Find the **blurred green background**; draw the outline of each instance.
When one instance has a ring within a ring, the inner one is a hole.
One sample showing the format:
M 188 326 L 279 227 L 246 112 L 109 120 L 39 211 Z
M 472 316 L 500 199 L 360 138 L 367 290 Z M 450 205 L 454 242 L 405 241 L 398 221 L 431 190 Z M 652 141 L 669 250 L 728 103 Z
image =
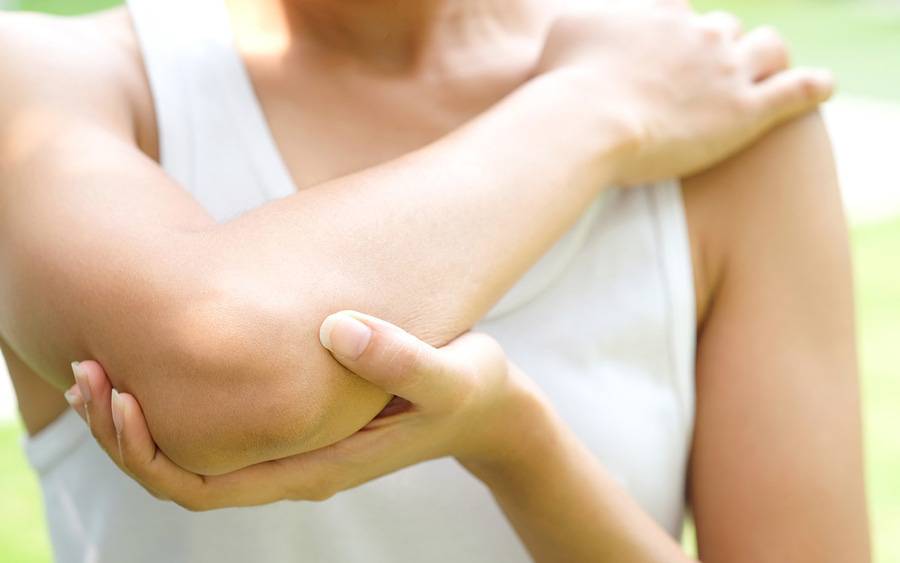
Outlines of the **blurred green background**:
M 876 561 L 887 563 L 900 562 L 900 380 L 897 376 L 900 363 L 900 214 L 891 214 L 874 220 L 854 221 L 852 235 L 856 264 L 868 482 Z M 900 110 L 900 0 L 698 0 L 693 3 L 698 10 L 724 9 L 740 15 L 748 25 L 773 24 L 789 39 L 796 62 L 831 67 L 838 75 L 842 93 L 886 101 Z M 49 562 L 50 550 L 42 513 L 39 488 L 24 459 L 20 446 L 22 431 L 19 424 L 0 422 L 0 547 L 0 561 L 14 563 Z M 0 0 L 0 7 L 73 14 L 120 4 L 114 0 Z M 890 181 L 879 189 L 900 193 L 900 184 Z M 895 154 L 900 150 L 900 142 L 893 146 Z

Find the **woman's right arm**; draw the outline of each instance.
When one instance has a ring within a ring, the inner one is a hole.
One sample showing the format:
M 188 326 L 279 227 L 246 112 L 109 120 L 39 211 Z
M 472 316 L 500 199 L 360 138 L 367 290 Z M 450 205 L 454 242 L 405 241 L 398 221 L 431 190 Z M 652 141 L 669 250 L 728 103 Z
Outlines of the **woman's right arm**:
M 272 203 L 220 226 L 136 147 L 129 105 L 98 86 L 115 79 L 72 58 L 94 56 L 87 46 L 55 58 L 41 53 L 76 50 L 52 33 L 30 34 L 25 23 L 0 22 L 0 42 L 7 57 L 0 69 L 0 82 L 18 85 L 0 92 L 0 335 L 25 363 L 61 388 L 69 384 L 68 360 L 89 357 L 103 363 L 117 387 L 140 398 L 156 441 L 181 465 L 208 474 L 316 448 L 347 436 L 370 420 L 387 403 L 388 395 L 349 373 L 319 348 L 316 333 L 320 321 L 333 309 L 363 309 L 403 325 L 432 344 L 442 344 L 470 327 L 574 221 L 602 187 L 617 179 L 637 180 L 677 175 L 717 160 L 777 120 L 811 107 L 828 94 L 828 85 L 812 75 L 781 73 L 763 83 L 748 70 L 760 65 L 761 49 L 714 39 L 687 14 L 669 20 L 597 18 L 572 20 L 549 41 L 545 72 L 461 130 L 404 157 Z M 652 61 L 640 59 L 653 44 L 637 45 L 638 30 L 665 29 L 671 40 Z M 674 98 L 665 82 L 646 79 L 651 61 L 660 75 L 679 67 L 684 83 Z M 605 27 L 606 42 L 589 34 L 592 26 Z M 572 27 L 580 26 L 582 37 L 572 44 Z M 616 29 L 633 39 L 614 42 Z M 604 77 L 619 76 L 615 91 Z M 739 101 L 745 112 L 731 115 Z M 672 158 L 654 158 L 667 149 Z

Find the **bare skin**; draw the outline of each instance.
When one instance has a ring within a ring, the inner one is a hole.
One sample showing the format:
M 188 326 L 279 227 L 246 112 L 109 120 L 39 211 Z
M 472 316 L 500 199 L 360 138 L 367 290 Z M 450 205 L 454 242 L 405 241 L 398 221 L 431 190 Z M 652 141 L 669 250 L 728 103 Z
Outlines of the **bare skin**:
M 292 6 L 292 18 L 302 18 L 286 39 L 276 29 L 265 37 L 289 40 L 283 50 L 249 51 L 256 88 L 272 123 L 296 125 L 275 137 L 294 163 L 316 158 L 323 144 L 333 152 L 316 164 L 323 176 L 352 172 L 300 190 L 220 224 L 148 156 L 149 95 L 122 13 L 113 13 L 121 27 L 107 32 L 108 18 L 61 20 L 33 16 L 6 16 L 0 38 L 7 53 L 1 79 L 17 85 L 0 96 L 0 330 L 11 352 L 34 372 L 64 390 L 71 382 L 71 359 L 93 358 L 103 363 L 116 387 L 139 396 L 159 445 L 182 466 L 208 475 L 311 450 L 348 436 L 370 420 L 389 400 L 388 394 L 354 376 L 320 349 L 315 328 L 333 310 L 364 309 L 440 346 L 473 326 L 606 187 L 688 175 L 723 159 L 778 123 L 809 111 L 831 94 L 831 78 L 811 69 L 786 69 L 786 50 L 775 35 L 760 30 L 742 34 L 733 19 L 700 17 L 670 0 L 660 0 L 658 9 L 627 12 L 565 13 L 539 26 L 506 19 L 509 8 L 522 16 L 528 3 L 406 4 L 376 37 L 403 38 L 385 52 L 394 66 L 368 60 L 370 21 L 332 4 L 343 32 L 363 42 L 361 51 L 346 45 L 325 48 L 305 5 L 248 2 L 253 10 Z M 345 161 L 343 142 L 386 136 L 375 153 Z M 377 106 L 386 122 L 361 114 L 348 136 L 342 115 Z M 524 45 L 520 56 L 501 59 L 511 66 L 485 69 L 509 44 Z M 525 82 L 493 105 L 511 76 Z M 428 15 L 421 11 L 440 4 L 447 10 Z M 241 25 L 259 14 L 241 14 Z M 436 105 L 414 101 L 436 96 Z
M 861 478 L 852 319 L 845 235 L 832 168 L 820 164 L 831 160 L 819 118 L 811 117 L 785 127 L 747 153 L 683 183 L 693 257 L 699 324 L 697 432 L 690 481 L 703 558 L 710 561 L 777 559 L 820 561 L 859 560 L 867 550 Z M 319 153 L 316 145 L 293 134 L 297 130 L 324 136 L 338 134 L 317 122 L 312 100 L 289 107 L 278 100 L 303 98 L 295 84 L 286 83 L 261 59 L 248 54 L 248 65 L 270 122 L 280 125 L 273 132 L 300 188 L 385 160 L 433 139 L 498 99 L 524 73 L 520 67 L 501 72 L 493 89 L 472 93 L 475 101 L 426 119 L 405 115 L 407 100 L 424 93 L 391 84 L 383 85 L 385 107 L 379 113 L 413 134 L 409 138 L 386 139 L 375 154 L 338 137 L 332 142 L 355 156 L 351 162 Z M 142 151 L 153 158 L 157 153 L 151 99 L 122 13 L 74 24 L 73 34 L 100 30 L 128 54 L 108 63 L 125 112 L 134 117 L 134 135 Z M 4 346 L 28 431 L 35 433 L 66 409 L 57 387 L 50 386 Z M 815 414 L 826 410 L 835 414 L 838 432 L 821 424 Z M 820 510 L 818 494 L 828 488 L 834 510 Z M 384 123 L 360 121 L 361 130 L 381 131 Z M 766 445 L 765 455 L 746 455 L 759 443 Z M 331 96 L 330 81 L 322 81 L 320 96 Z M 803 456 L 795 455 L 797 443 L 803 443 Z M 780 400 L 746 400 L 753 395 Z M 806 534 L 805 542 L 795 541 L 798 533 Z M 371 91 L 372 82 L 359 82 Z M 821 390 L 810 397 L 808 389 Z

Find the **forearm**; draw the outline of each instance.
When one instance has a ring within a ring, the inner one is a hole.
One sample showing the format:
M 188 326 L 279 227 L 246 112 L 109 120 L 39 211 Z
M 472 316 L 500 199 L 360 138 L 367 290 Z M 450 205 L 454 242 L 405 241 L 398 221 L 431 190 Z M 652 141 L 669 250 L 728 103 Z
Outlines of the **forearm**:
M 324 315 L 344 306 L 369 310 L 404 324 L 433 343 L 445 341 L 472 325 L 577 217 L 607 179 L 601 141 L 588 135 L 585 119 L 545 81 L 520 93 L 453 135 L 401 159 L 294 195 L 220 226 L 140 157 L 116 155 L 118 170 L 97 156 L 105 152 L 102 138 L 80 139 L 97 149 L 87 156 L 55 137 L 30 167 L 11 165 L 5 201 L 35 211 L 10 217 L 3 236 L 9 273 L 4 280 L 4 334 L 38 371 L 64 384 L 68 359 L 95 358 L 105 364 L 115 385 L 135 393 L 147 408 L 148 421 L 162 447 L 193 468 L 217 471 L 313 448 L 348 435 L 374 416 L 388 397 L 342 370 L 319 346 L 315 332 Z M 122 152 L 112 145 L 106 155 Z
M 496 500 L 535 560 L 541 562 L 574 561 L 661 562 L 689 561 L 677 543 L 646 514 L 610 476 L 599 462 L 546 403 L 539 399 L 518 410 L 518 419 L 508 422 L 518 438 L 499 461 L 465 465 L 490 488 Z
M 290 390 L 270 410 L 289 412 L 303 405 L 304 420 L 287 420 L 268 451 L 260 450 L 257 460 L 288 455 L 334 442 L 356 431 L 381 409 L 389 397 L 342 370 L 320 347 L 317 336 L 318 325 L 329 313 L 343 309 L 365 310 L 402 325 L 431 344 L 443 344 L 475 324 L 501 296 L 577 218 L 614 172 L 599 139 L 589 136 L 584 114 L 557 108 L 564 102 L 555 82 L 543 82 L 527 88 L 464 129 L 432 145 L 384 165 L 304 191 L 204 233 L 204 239 L 216 261 L 216 280 L 236 316 L 225 323 L 233 326 L 252 318 L 254 349 L 248 369 L 277 358 L 268 371 L 278 382 L 274 389 Z M 616 145 L 610 131 L 610 149 Z
M 288 310 L 311 310 L 317 319 L 340 308 L 361 308 L 398 323 L 432 344 L 441 344 L 471 327 L 577 218 L 613 175 L 612 159 L 600 147 L 617 148 L 616 132 L 608 131 L 609 141 L 598 138 L 599 128 L 573 125 L 591 118 L 567 107 L 558 83 L 545 79 L 528 86 L 468 126 L 431 145 L 383 165 L 321 185 L 255 211 L 210 233 L 211 254 L 222 258 L 220 266 L 230 283 L 249 284 L 245 291 L 289 296 Z

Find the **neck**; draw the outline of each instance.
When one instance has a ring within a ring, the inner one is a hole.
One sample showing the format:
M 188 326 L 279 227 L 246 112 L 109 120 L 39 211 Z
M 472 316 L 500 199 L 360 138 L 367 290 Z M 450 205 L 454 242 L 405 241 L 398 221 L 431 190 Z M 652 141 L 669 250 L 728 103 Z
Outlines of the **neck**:
M 548 18 L 550 2 L 538 0 L 230 0 L 232 12 L 253 27 L 258 36 L 257 44 L 260 49 L 281 50 L 298 40 L 336 56 L 347 57 L 368 66 L 390 71 L 408 71 L 443 63 L 463 51 L 477 51 L 478 46 L 492 46 L 500 42 L 534 38 L 543 32 Z

